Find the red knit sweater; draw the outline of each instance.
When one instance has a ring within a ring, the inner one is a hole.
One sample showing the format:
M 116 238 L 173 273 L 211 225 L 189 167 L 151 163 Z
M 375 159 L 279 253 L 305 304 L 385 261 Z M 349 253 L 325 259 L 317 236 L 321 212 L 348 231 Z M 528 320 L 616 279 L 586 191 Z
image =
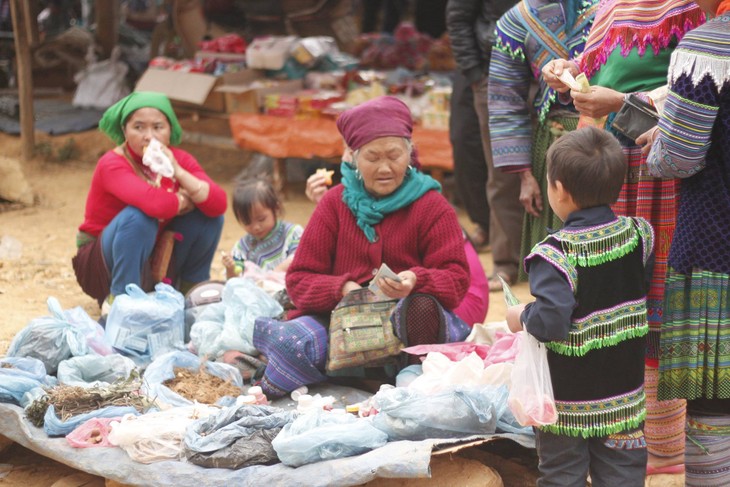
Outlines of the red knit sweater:
M 346 282 L 351 280 L 363 284 L 370 281 L 383 261 L 396 273 L 406 270 L 412 270 L 418 278 L 413 293 L 433 294 L 446 309 L 453 309 L 461 302 L 469 285 L 469 271 L 465 254 L 462 232 L 454 210 L 442 195 L 434 191 L 429 191 L 409 206 L 387 215 L 375 228 L 379 239 L 371 244 L 356 223 L 355 217 L 342 200 L 343 187 L 339 185 L 327 192 L 316 208 L 304 232 L 293 262 L 286 273 L 286 283 L 289 296 L 297 308 L 289 316 L 329 313 L 342 298 L 341 290 Z
M 111 150 L 101 157 L 96 166 L 86 202 L 84 221 L 78 229 L 98 238 L 102 231 L 121 210 L 130 205 L 136 207 L 149 216 L 160 219 L 162 225 L 177 215 L 179 203 L 175 193 L 179 187 L 178 182 L 167 178 L 162 178 L 160 187 L 154 187 L 138 176 L 126 158 Z M 210 179 L 192 155 L 178 148 L 170 148 L 180 165 L 194 176 L 209 183 L 210 189 L 208 199 L 196 205 L 206 216 L 217 217 L 224 213 L 227 206 L 226 192 Z

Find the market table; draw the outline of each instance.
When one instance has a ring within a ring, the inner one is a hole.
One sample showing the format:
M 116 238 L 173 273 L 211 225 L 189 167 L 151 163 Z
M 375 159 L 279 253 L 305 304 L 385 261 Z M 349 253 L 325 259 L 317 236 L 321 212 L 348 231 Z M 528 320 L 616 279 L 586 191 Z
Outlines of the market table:
M 300 158 L 307 159 L 316 158 L 333 160 L 338 163 L 343 150 L 343 141 L 332 118 L 303 119 L 279 117 L 264 114 L 232 113 L 229 118 L 232 137 L 238 146 L 244 149 L 262 153 L 275 159 L 274 176 L 275 184 L 282 188 L 286 182 L 284 158 Z M 413 132 L 413 139 L 422 167 L 430 172 L 435 179 L 442 181 L 444 172 L 453 170 L 452 148 L 447 130 L 427 129 L 417 125 Z

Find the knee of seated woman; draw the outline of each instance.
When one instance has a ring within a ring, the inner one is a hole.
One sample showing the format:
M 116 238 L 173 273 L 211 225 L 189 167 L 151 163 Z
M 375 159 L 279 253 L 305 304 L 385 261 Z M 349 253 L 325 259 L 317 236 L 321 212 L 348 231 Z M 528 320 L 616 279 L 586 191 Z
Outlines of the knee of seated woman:
M 144 235 L 151 232 L 155 236 L 159 228 L 159 222 L 157 219 L 146 214 L 136 207 L 130 206 L 126 206 L 114 219 L 120 219 L 118 227 L 119 231 L 123 231 L 126 233 L 130 233 Z

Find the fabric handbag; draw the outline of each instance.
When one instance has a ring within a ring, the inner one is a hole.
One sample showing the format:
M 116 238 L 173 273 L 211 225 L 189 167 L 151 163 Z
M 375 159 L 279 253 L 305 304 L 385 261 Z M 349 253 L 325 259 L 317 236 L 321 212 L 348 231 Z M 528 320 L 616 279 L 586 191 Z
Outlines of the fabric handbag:
M 330 321 L 328 355 L 326 367 L 327 371 L 367 365 L 372 366 L 382 365 L 389 362 L 391 357 L 399 354 L 403 345 L 394 332 L 390 317 L 399 300 L 378 301 L 376 296 L 366 287 L 348 293 L 338 304 L 332 312 Z
M 641 135 L 653 127 L 657 125 L 659 117 L 657 110 L 650 104 L 644 101 L 636 95 L 629 94 L 625 99 L 621 109 L 617 113 L 612 123 L 611 127 L 632 140 L 636 140 Z

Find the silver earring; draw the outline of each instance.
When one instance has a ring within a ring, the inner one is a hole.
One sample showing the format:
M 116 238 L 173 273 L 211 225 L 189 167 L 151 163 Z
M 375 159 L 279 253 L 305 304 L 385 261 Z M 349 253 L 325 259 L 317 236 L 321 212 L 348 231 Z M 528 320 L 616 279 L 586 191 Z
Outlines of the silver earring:
M 356 177 L 358 180 L 362 180 L 362 175 L 359 170 L 359 169 L 356 168 L 355 171 Z

